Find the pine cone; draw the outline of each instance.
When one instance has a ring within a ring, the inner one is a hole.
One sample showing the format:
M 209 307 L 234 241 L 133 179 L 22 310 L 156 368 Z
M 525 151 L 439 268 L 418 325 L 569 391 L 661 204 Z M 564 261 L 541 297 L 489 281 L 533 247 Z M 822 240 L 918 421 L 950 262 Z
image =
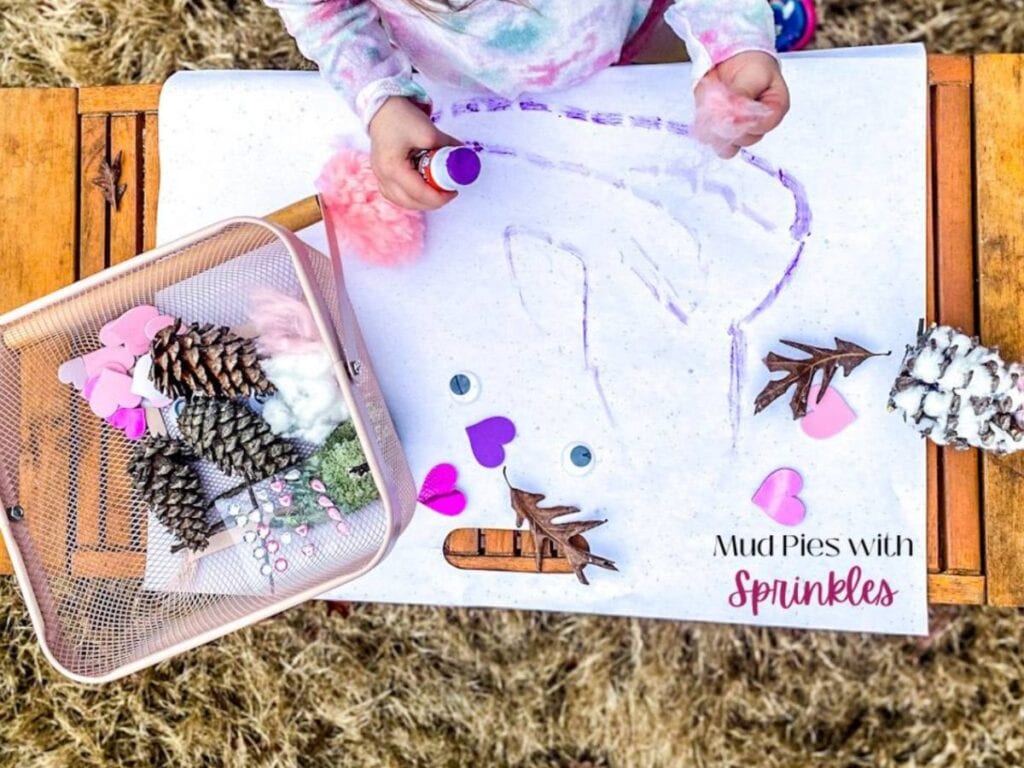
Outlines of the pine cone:
M 150 351 L 153 362 L 150 376 L 154 385 L 167 396 L 172 398 L 199 395 L 233 398 L 272 394 L 275 388 L 267 378 L 260 363 L 254 340 L 242 338 L 227 328 L 205 324 L 191 323 L 181 332 L 184 323 L 179 319 L 174 324 L 159 331 L 152 341 Z
M 292 444 L 275 436 L 262 416 L 250 410 L 244 405 L 231 400 L 197 398 L 188 403 L 182 410 L 177 424 L 186 443 L 195 453 L 217 465 L 225 474 L 241 477 L 250 482 L 257 482 L 298 463 L 301 459 Z
M 183 444 L 164 437 L 151 436 L 137 445 L 129 469 L 134 487 L 156 516 L 176 537 L 181 544 L 193 551 L 205 550 L 209 540 L 210 527 L 206 520 L 208 507 L 203 496 L 199 475 L 189 462 L 195 459 Z
M 978 338 L 968 336 L 951 327 L 934 325 L 926 331 L 921 332 L 915 345 L 909 346 L 899 375 L 890 394 L 888 406 L 890 411 L 899 411 L 907 423 L 939 445 L 949 445 L 959 449 L 975 447 L 1002 455 L 1024 448 L 1024 393 L 1019 386 L 1024 380 L 1024 367 L 1016 363 L 1006 364 L 997 351 L 980 344 Z

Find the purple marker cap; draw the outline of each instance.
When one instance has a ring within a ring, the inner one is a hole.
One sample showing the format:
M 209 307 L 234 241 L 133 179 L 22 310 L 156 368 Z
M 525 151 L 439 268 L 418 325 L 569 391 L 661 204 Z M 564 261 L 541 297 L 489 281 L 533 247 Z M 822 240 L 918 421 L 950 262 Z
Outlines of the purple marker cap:
M 448 154 L 445 165 L 448 174 L 451 180 L 460 186 L 472 184 L 479 177 L 481 170 L 481 161 L 476 151 L 469 147 L 461 146 L 452 149 Z

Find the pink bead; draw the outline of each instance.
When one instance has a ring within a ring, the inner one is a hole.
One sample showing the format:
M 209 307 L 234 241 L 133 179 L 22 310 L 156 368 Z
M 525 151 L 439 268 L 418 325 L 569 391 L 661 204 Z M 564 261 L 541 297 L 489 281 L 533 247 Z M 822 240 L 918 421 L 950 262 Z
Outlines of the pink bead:
M 338 534 L 343 535 L 347 535 L 352 531 L 346 522 L 341 521 L 336 524 L 336 530 Z
M 320 495 L 317 500 L 319 505 L 323 507 L 334 507 L 334 502 L 330 498 L 325 495 Z
M 284 558 L 278 558 L 274 563 L 274 567 L 276 571 L 281 572 L 285 572 L 288 568 L 288 561 Z
M 316 492 L 322 494 L 326 492 L 326 488 L 323 482 L 318 479 L 314 479 L 310 481 L 310 487 Z
M 328 516 L 335 521 L 342 521 L 342 516 L 339 510 L 334 507 L 330 507 L 327 511 Z

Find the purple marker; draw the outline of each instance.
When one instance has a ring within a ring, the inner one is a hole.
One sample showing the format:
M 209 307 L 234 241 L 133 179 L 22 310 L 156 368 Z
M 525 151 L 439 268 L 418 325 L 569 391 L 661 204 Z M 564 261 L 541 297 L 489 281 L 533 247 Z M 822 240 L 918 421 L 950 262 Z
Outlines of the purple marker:
M 412 158 L 416 168 L 428 184 L 439 191 L 453 192 L 476 181 L 481 172 L 481 161 L 476 151 L 467 146 L 447 146 L 432 150 L 421 150 L 415 153 Z

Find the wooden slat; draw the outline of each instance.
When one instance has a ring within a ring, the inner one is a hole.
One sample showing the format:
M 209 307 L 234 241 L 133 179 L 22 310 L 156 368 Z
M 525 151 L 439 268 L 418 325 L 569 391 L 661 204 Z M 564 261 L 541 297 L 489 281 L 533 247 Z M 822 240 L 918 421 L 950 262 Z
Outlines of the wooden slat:
M 71 568 L 74 575 L 79 577 L 100 578 L 139 579 L 145 574 L 145 551 L 112 553 L 103 551 L 92 551 L 83 549 L 74 552 L 72 556 Z
M 77 93 L 72 89 L 0 89 L 0 151 L 3 157 L 3 176 L 0 194 L 0 312 L 8 310 L 69 284 L 75 277 L 78 142 Z M 66 456 L 61 455 L 58 431 L 65 429 L 70 410 L 64 405 L 62 414 L 51 410 L 60 400 L 49 400 L 51 387 L 61 386 L 54 375 L 53 361 L 44 368 L 38 355 L 28 354 L 22 375 L 36 370 L 42 378 L 30 397 L 22 398 L 22 439 L 25 449 L 19 461 L 22 488 L 42 487 L 50 500 L 46 510 L 26 509 L 26 522 L 49 548 L 42 560 L 47 567 L 60 567 L 63 554 L 60 546 L 67 534 L 69 490 Z M 12 571 L 5 547 L 0 552 L 0 573 Z M 66 350 L 50 349 L 46 352 L 60 354 Z M 28 375 L 25 380 L 37 385 Z
M 934 239 L 934 184 L 933 135 L 935 131 L 934 108 L 934 88 L 932 84 L 932 71 L 929 65 L 929 109 L 926 130 L 926 319 L 928 323 L 936 321 L 937 272 Z M 926 451 L 926 560 L 929 573 L 941 571 L 939 533 L 939 460 L 938 447 L 930 441 L 925 441 Z
M 112 157 L 121 156 L 122 166 L 121 183 L 126 186 L 120 207 L 116 210 L 109 208 L 110 228 L 108 266 L 113 266 L 132 258 L 143 250 L 144 172 L 144 142 L 145 114 L 118 114 L 111 117 L 110 152 Z M 109 548 L 131 548 L 133 544 L 133 529 L 130 479 L 122 467 L 107 466 L 104 477 L 105 503 L 105 514 L 102 543 Z M 111 460 L 113 435 L 105 439 L 104 453 L 107 465 Z
M 986 580 L 984 576 L 975 575 L 930 574 L 928 580 L 928 599 L 930 604 L 984 604 L 985 598 Z
M 111 211 L 109 259 L 111 265 L 121 263 L 133 257 L 142 251 L 143 209 L 143 139 L 144 115 L 132 114 L 111 116 L 111 157 L 121 156 L 122 162 L 121 182 L 126 187 L 119 209 Z
M 102 164 L 109 159 L 109 118 L 105 115 L 88 115 L 80 119 L 80 154 L 79 227 L 80 231 L 77 273 L 79 278 L 90 276 L 105 268 L 107 260 L 108 230 L 108 206 L 102 192 L 91 180 L 98 177 Z M 101 424 L 83 399 L 76 399 L 75 414 L 81 448 L 79 459 L 75 468 L 76 482 L 76 544 L 80 547 L 96 547 L 100 539 L 99 511 L 102 507 L 101 480 L 102 455 Z
M 80 114 L 97 113 L 127 113 L 150 112 L 157 111 L 162 84 L 144 85 L 92 87 L 80 88 L 79 95 L 78 110 Z
M 159 149 L 158 118 L 156 112 L 144 115 L 143 162 L 144 189 L 143 212 L 143 249 L 147 251 L 154 249 L 156 245 L 157 210 L 160 176 Z
M 942 57 L 932 65 L 933 70 L 941 65 L 943 80 L 933 88 L 934 160 L 934 240 L 937 275 L 937 315 L 940 323 L 957 327 L 972 336 L 976 331 L 976 321 L 972 177 L 972 146 L 971 63 L 967 57 Z M 939 465 L 941 490 L 939 515 L 944 572 L 978 574 L 981 570 L 981 535 L 980 463 L 977 453 L 941 449 Z
M 1024 327 L 1020 303 L 1024 292 L 1024 208 L 1022 202 L 1024 187 L 1024 57 L 1005 55 L 976 56 L 974 72 L 976 157 L 977 242 L 980 280 L 980 330 L 987 344 L 998 345 L 1007 360 L 1024 360 Z M 1024 605 L 1024 454 L 1005 457 L 984 456 L 982 478 L 985 506 L 985 544 L 988 603 L 999 605 Z

